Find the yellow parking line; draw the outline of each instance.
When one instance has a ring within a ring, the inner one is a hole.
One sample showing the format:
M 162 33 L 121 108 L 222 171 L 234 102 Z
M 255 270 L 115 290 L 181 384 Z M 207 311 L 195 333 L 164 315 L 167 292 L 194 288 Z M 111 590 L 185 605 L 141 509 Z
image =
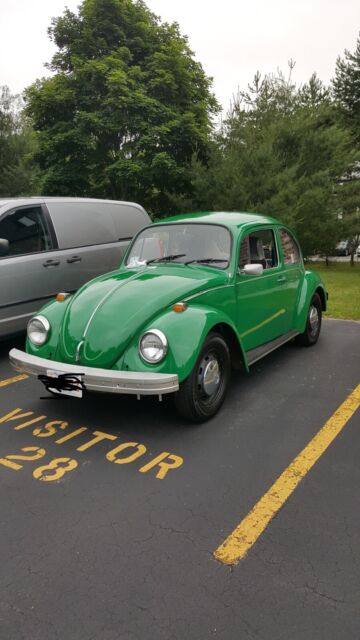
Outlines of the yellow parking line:
M 300 482 L 330 445 L 360 406 L 360 383 L 346 399 L 309 443 L 290 464 L 248 514 L 228 537 L 214 552 L 215 558 L 225 564 L 232 565 L 240 561 L 254 544 L 273 518 L 296 488 Z
M 25 374 L 20 374 L 20 375 L 0 381 L 0 388 L 20 381 L 28 378 L 29 376 Z

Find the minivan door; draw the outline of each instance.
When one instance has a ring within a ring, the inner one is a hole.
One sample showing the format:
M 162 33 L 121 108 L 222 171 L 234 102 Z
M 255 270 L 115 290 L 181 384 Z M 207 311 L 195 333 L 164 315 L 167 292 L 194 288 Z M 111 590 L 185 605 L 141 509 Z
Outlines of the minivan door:
M 56 243 L 46 209 L 40 204 L 29 206 L 24 206 L 12 209 L 3 213 L 0 219 L 0 238 L 8 240 L 8 252 L 0 258 L 0 337 L 24 330 L 29 319 L 36 312 L 61 289 L 61 273 L 59 268 L 61 263 L 56 251 Z
M 114 242 L 115 236 L 114 223 L 109 211 L 103 210 L 95 201 L 54 201 L 48 200 L 47 207 L 56 233 L 62 265 L 61 269 L 62 275 L 62 290 L 72 292 L 93 278 L 114 268 L 120 260 L 120 247 Z

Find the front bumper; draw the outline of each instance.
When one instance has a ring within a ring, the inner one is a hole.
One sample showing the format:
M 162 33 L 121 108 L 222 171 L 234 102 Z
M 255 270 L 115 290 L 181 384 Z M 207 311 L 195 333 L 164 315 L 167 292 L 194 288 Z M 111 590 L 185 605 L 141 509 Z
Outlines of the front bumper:
M 123 394 L 150 395 L 162 395 L 168 393 L 176 392 L 179 388 L 178 376 L 174 374 L 151 373 L 145 372 L 133 372 L 110 370 L 63 363 L 38 357 L 14 348 L 9 352 L 9 359 L 12 366 L 19 372 L 35 376 L 42 375 L 49 375 L 49 372 L 78 375 L 83 374 L 82 379 L 87 390 Z

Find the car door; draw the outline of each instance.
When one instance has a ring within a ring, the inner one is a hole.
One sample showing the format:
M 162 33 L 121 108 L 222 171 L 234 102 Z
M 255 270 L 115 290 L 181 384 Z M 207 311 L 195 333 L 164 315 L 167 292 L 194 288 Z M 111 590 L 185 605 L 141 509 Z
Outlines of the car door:
M 275 339 L 282 335 L 285 331 L 284 316 L 286 312 L 283 299 L 284 275 L 279 255 L 277 240 L 274 228 L 266 227 L 258 227 L 250 231 L 246 232 L 240 239 L 238 259 L 238 273 L 236 279 L 237 317 L 237 328 L 244 348 L 247 352 Z M 246 264 L 260 264 L 264 267 L 262 275 L 247 275 L 241 272 Z
M 58 252 L 61 259 L 62 285 L 62 291 L 75 291 L 81 286 L 93 278 L 114 268 L 118 265 L 121 259 L 122 252 L 128 244 L 128 239 L 121 247 L 119 242 L 114 242 L 115 236 L 115 228 L 111 213 L 101 202 L 76 200 L 71 199 L 67 202 L 62 200 L 50 200 L 46 202 L 47 206 L 55 231 L 59 248 Z
M 5 336 L 23 330 L 26 326 L 28 320 L 44 303 L 58 292 L 60 287 L 61 275 L 59 270 L 60 262 L 56 252 L 56 242 L 47 213 L 42 204 L 33 204 L 29 206 L 15 207 L 3 213 L 0 219 L 0 237 L 8 241 L 8 252 L 0 258 L 0 336 Z
M 282 257 L 284 281 L 283 282 L 283 303 L 286 310 L 284 316 L 285 332 L 291 331 L 294 327 L 295 323 L 296 311 L 298 304 L 301 286 L 304 276 L 304 268 L 301 253 L 299 246 L 291 232 L 287 229 L 280 226 L 277 230 Z

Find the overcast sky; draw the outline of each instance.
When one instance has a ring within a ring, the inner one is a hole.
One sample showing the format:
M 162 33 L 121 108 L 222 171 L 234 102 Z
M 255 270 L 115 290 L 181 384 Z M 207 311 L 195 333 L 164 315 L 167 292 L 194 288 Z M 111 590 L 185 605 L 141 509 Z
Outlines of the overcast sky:
M 245 0 L 223 0 L 211 3 L 207 0 L 147 0 L 146 5 L 165 21 L 178 21 L 182 34 L 189 36 L 190 46 L 208 74 L 214 78 L 213 90 L 226 110 L 231 98 L 237 91 L 238 87 L 245 88 L 257 69 L 263 73 L 274 72 L 279 68 L 286 72 L 288 59 L 292 58 L 296 63 L 293 78 L 299 84 L 306 82 L 314 70 L 325 83 L 333 76 L 337 56 L 343 54 L 345 48 L 354 51 L 360 28 L 360 0 Z M 54 49 L 48 38 L 47 31 L 51 18 L 62 14 L 66 5 L 75 12 L 80 0 L 0 0 L 0 85 L 7 84 L 13 92 L 20 92 L 36 79 L 48 73 L 42 65 L 51 59 Z

